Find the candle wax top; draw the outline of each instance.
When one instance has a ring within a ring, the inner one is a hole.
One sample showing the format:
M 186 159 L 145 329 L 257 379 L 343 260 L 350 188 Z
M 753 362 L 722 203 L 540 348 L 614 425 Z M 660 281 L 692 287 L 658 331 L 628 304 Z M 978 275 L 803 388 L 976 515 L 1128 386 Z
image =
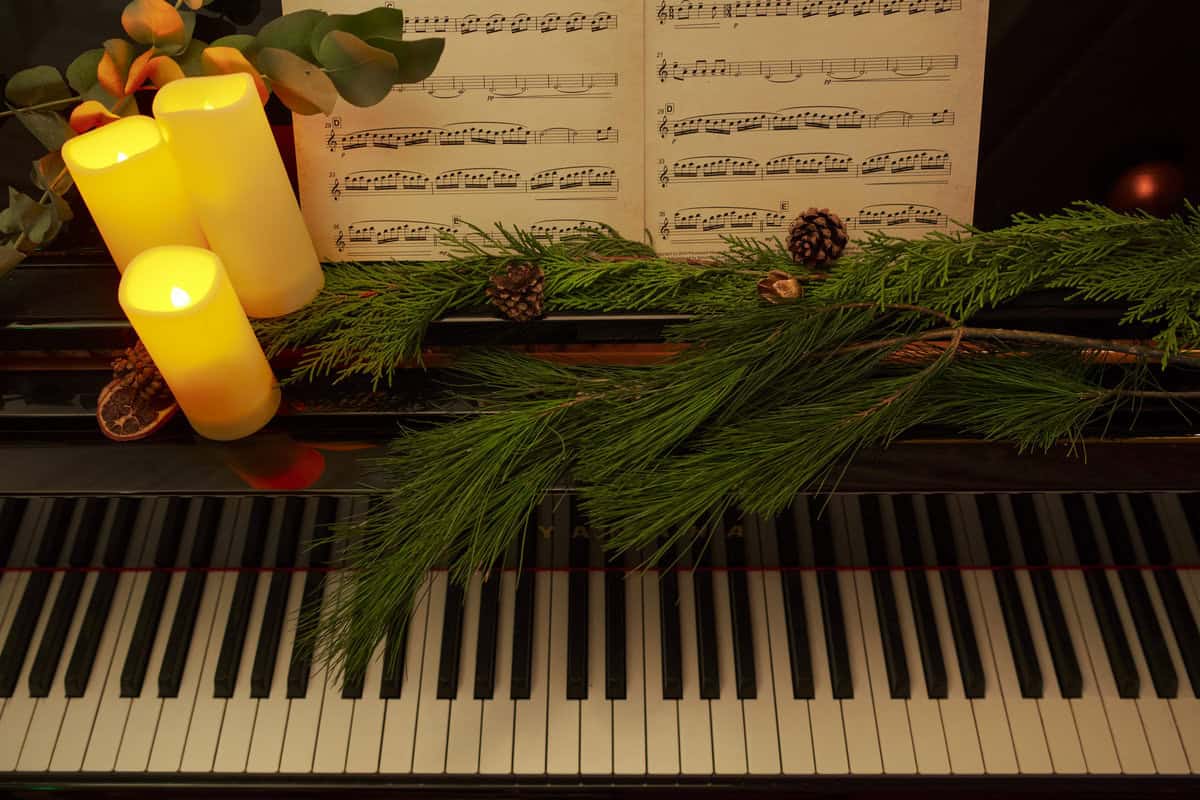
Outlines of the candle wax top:
M 237 104 L 249 94 L 254 95 L 257 104 L 258 98 L 253 79 L 246 73 L 235 73 L 226 75 L 191 77 L 171 82 L 157 91 L 153 105 L 155 115 L 189 112 L 220 110 Z
M 131 159 L 160 145 L 163 141 L 162 132 L 155 120 L 146 116 L 135 115 L 121 119 L 68 140 L 64 145 L 64 156 L 75 166 L 90 170 L 102 170 Z
M 214 292 L 222 267 L 216 255 L 207 250 L 186 246 L 160 246 L 144 251 L 132 260 L 123 273 L 119 291 L 120 305 L 127 309 L 133 308 L 143 313 L 170 314 L 192 309 L 204 304 Z

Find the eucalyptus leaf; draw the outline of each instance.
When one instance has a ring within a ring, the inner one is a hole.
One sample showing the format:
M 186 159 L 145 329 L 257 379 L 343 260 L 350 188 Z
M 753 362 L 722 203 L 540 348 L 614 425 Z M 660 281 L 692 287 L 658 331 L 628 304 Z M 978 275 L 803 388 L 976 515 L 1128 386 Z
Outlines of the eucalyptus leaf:
M 9 102 L 16 106 L 31 106 L 71 98 L 72 94 L 58 69 L 50 66 L 37 66 L 16 72 L 8 82 L 5 88 L 5 95 Z
M 186 49 L 175 58 L 186 76 L 199 76 L 204 74 L 202 58 L 203 51 L 210 45 L 200 40 L 192 39 Z
M 132 40 L 144 45 L 149 45 L 168 53 L 177 52 L 186 45 L 184 19 L 178 10 L 165 0 L 132 0 L 125 8 L 121 17 L 122 25 Z
M 24 260 L 25 254 L 16 248 L 6 245 L 0 245 L 0 276 L 4 276 Z
M 45 205 L 37 204 L 37 212 L 33 220 L 24 230 L 25 236 L 35 244 L 40 245 L 53 239 L 62 227 L 62 221 L 59 216 L 57 207 L 53 203 Z
M 344 99 L 351 104 L 362 107 L 373 106 L 385 97 L 400 77 L 396 58 L 389 52 L 369 45 L 357 36 L 343 31 L 334 30 L 327 34 L 318 49 L 318 58 L 321 64 L 329 69 L 329 76 Z
M 286 49 L 274 48 L 265 48 L 257 55 L 255 63 L 272 82 L 272 89 L 291 111 L 304 115 L 312 115 L 318 113 L 330 114 L 338 98 L 338 91 L 331 79 L 322 69 Z
M 39 142 L 47 150 L 59 150 L 67 140 L 75 135 L 66 118 L 60 113 L 53 111 L 19 111 L 16 115 L 18 120 Z
M 51 194 L 51 202 L 55 208 L 59 218 L 63 222 L 68 222 L 74 218 L 74 213 L 70 205 L 62 195 L 58 194 Z
M 437 66 L 444 50 L 445 40 L 440 38 L 429 38 L 410 41 L 372 38 L 366 41 L 370 45 L 388 51 L 396 58 L 398 66 L 398 83 L 414 83 L 422 81 L 429 77 Z
M 313 29 L 311 39 L 311 47 L 315 53 L 328 34 L 334 30 L 346 32 L 365 40 L 376 38 L 400 40 L 403 34 L 403 14 L 400 9 L 380 7 L 357 14 L 330 14 Z
M 66 70 L 66 78 L 69 85 L 78 94 L 82 95 L 98 83 L 97 73 L 99 64 L 105 52 L 103 48 L 96 48 L 86 51 L 73 60 Z
M 9 191 L 9 205 L 7 210 L 8 218 L 3 232 L 9 234 L 20 232 L 32 224 L 37 214 L 38 203 L 31 197 L 10 186 Z
M 258 46 L 263 49 L 271 48 L 289 51 L 307 62 L 315 62 L 316 58 L 311 42 L 314 29 L 317 25 L 327 19 L 327 14 L 322 11 L 308 9 L 294 12 L 277 18 L 264 25 L 258 33 L 256 38 Z
M 46 154 L 33 162 L 31 178 L 34 184 L 40 189 L 59 195 L 69 191 L 73 184 L 70 173 L 67 169 L 60 151 L 55 151 Z
M 244 34 L 233 34 L 216 39 L 208 45 L 211 47 L 227 47 L 235 49 L 249 56 L 257 50 L 257 41 L 255 36 Z
M 182 10 L 179 12 L 183 21 L 184 27 L 183 41 L 176 49 L 167 52 L 171 55 L 177 56 L 184 52 L 192 40 L 197 19 L 197 16 L 194 11 Z

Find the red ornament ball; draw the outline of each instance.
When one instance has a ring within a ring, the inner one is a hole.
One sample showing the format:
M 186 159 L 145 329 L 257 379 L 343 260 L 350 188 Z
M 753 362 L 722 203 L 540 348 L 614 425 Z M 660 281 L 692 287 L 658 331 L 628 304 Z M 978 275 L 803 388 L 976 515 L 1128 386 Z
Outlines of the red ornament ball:
M 1155 215 L 1164 216 L 1178 209 L 1184 197 L 1185 174 L 1177 164 L 1167 161 L 1154 161 L 1137 165 L 1127 170 L 1118 177 L 1109 191 L 1107 203 L 1111 208 L 1121 211 L 1142 210 Z

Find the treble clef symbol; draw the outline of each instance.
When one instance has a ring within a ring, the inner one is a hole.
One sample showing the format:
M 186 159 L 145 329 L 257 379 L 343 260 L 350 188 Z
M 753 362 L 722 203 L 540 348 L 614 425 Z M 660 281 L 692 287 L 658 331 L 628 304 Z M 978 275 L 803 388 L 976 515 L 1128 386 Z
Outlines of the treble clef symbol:
M 332 186 L 330 190 L 330 194 L 332 199 L 336 200 L 340 199 L 341 187 L 339 178 L 335 178 Z
M 669 182 L 668 168 L 664 165 L 660 169 L 658 176 L 659 181 L 662 187 L 666 188 Z
M 345 249 L 345 235 L 343 231 L 339 231 L 337 237 L 335 241 L 335 245 L 338 251 L 341 252 Z
M 335 131 L 331 129 L 328 136 L 327 141 L 327 145 L 331 153 L 337 149 L 337 135 Z
M 657 17 L 660 24 L 664 24 L 668 16 L 668 11 L 666 7 L 666 0 L 660 0 L 660 2 L 657 13 Z
M 668 121 L 665 115 L 661 119 L 658 128 L 658 130 L 660 137 L 665 138 L 668 132 Z
M 665 59 L 659 64 L 658 70 L 658 77 L 660 82 L 664 82 L 668 74 L 667 63 Z
M 669 238 L 670 232 L 670 225 L 668 221 L 664 219 L 661 225 L 659 230 L 661 238 L 665 239 Z

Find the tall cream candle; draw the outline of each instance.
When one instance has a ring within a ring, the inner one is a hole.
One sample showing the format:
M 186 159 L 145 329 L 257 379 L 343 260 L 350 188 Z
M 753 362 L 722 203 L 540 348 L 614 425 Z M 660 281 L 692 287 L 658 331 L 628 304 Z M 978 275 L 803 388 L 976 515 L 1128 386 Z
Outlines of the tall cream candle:
M 68 140 L 62 150 L 62 156 L 117 266 L 121 271 L 140 252 L 154 246 L 173 244 L 203 247 L 207 245 L 195 209 L 183 189 L 181 177 L 156 121 L 146 116 L 130 116 Z
M 123 273 L 119 291 L 119 302 L 195 431 L 210 439 L 230 440 L 248 436 L 263 427 L 275 414 L 280 400 L 280 390 L 264 354 L 219 258 L 212 252 L 195 247 L 165 246 L 149 249 L 133 259 Z
M 159 90 L 154 102 L 154 114 L 163 128 L 212 250 L 221 257 L 244 309 L 252 317 L 275 317 L 301 308 L 314 298 L 323 286 L 322 271 L 251 76 L 240 74 L 187 78 L 171 82 Z

